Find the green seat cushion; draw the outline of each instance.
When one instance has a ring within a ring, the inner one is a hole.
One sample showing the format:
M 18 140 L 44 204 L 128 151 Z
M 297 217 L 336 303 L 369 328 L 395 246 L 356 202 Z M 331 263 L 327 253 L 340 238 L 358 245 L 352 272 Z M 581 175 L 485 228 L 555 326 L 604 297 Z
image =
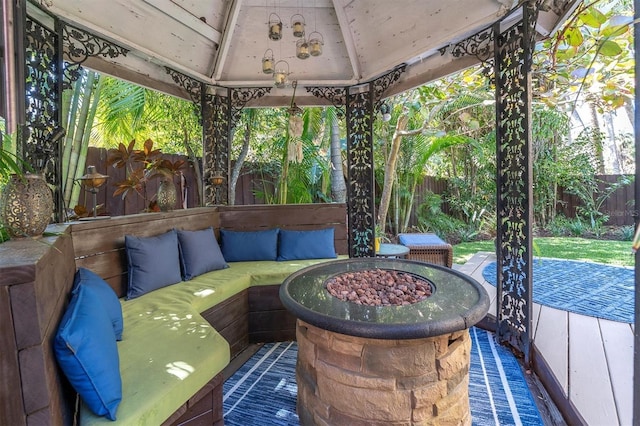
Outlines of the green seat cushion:
M 145 425 L 160 424 L 164 421 L 226 366 L 230 360 L 229 343 L 202 318 L 198 312 L 184 303 L 156 297 L 152 304 L 142 303 L 149 295 L 145 297 L 123 302 L 125 331 L 122 341 L 118 342 L 122 383 L 122 400 L 118 409 L 117 418 L 123 424 L 134 424 Z M 107 419 L 94 415 L 83 405 L 80 424 L 85 425 L 111 423 Z
M 256 286 L 280 284 L 290 275 L 295 272 L 308 266 L 314 265 L 319 263 L 337 260 L 334 258 L 332 259 L 310 259 L 298 260 L 276 261 L 256 261 L 234 262 L 229 262 L 230 269 L 242 270 L 250 276 L 250 286 Z M 348 258 L 348 256 L 338 256 L 338 258 Z
M 118 344 L 122 382 L 122 400 L 117 412 L 118 422 L 125 424 L 161 424 L 230 362 L 230 350 L 228 342 L 202 318 L 201 313 L 251 286 L 281 284 L 290 274 L 308 266 L 336 259 L 305 259 L 307 260 L 229 262 L 229 268 L 207 272 L 192 279 L 158 289 L 131 300 L 121 300 L 124 322 L 123 338 Z M 81 412 L 81 425 L 113 423 L 94 415 L 83 405 Z

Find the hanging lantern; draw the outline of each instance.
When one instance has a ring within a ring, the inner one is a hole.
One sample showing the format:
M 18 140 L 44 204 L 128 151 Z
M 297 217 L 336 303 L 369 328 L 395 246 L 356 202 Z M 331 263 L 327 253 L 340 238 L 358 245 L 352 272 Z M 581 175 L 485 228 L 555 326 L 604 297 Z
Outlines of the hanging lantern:
M 291 17 L 291 24 L 293 32 L 294 37 L 303 37 L 305 33 L 305 21 L 303 16 L 299 14 L 296 14 Z
M 277 41 L 282 38 L 282 22 L 279 16 L 275 13 L 271 13 L 269 19 L 269 24 L 268 22 L 269 30 L 268 35 L 271 40 Z
M 323 41 L 323 36 L 318 32 L 313 31 L 309 36 L 309 40 L 308 42 L 311 56 L 321 56 L 324 42 Z
M 273 74 L 274 70 L 274 61 L 273 52 L 271 49 L 267 49 L 262 59 L 262 72 L 265 74 Z
M 303 37 L 296 42 L 296 57 L 300 59 L 306 59 L 310 56 L 309 43 Z
M 283 60 L 279 60 L 275 65 L 274 77 L 274 81 L 275 87 L 280 88 L 285 87 L 289 73 L 289 64 Z
M 379 110 L 382 115 L 382 119 L 384 123 L 390 121 L 391 117 L 391 111 L 390 107 L 386 103 L 382 103 L 380 106 Z

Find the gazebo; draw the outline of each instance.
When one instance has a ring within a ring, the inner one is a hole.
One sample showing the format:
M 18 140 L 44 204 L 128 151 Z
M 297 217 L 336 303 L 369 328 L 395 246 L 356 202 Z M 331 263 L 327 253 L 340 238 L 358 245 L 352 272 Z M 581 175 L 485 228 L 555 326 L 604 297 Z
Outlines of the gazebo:
M 230 167 L 230 135 L 244 107 L 289 106 L 294 100 L 299 106 L 332 105 L 343 111 L 347 126 L 349 255 L 354 258 L 374 255 L 373 125 L 385 98 L 482 62 L 492 73 L 496 88 L 498 268 L 498 310 L 495 314 L 498 338 L 524 354 L 525 364 L 531 362 L 530 345 L 532 270 L 532 171 L 530 154 L 531 57 L 536 41 L 553 33 L 578 4 L 579 0 L 462 0 L 448 3 L 416 0 L 393 2 L 378 0 L 255 0 L 169 1 L 155 0 L 98 2 L 90 0 L 46 0 L 13 2 L 2 0 L 4 54 L 2 60 L 3 100 L 1 113 L 7 119 L 8 131 L 20 131 L 20 151 L 27 161 L 34 164 L 45 152 L 56 166 L 47 180 L 56 187 L 57 217 L 62 217 L 59 137 L 62 94 L 78 76 L 78 67 L 85 67 L 188 100 L 197 105 L 203 125 L 205 204 L 227 204 Z M 212 176 L 221 171 L 225 177 L 221 192 L 212 186 Z

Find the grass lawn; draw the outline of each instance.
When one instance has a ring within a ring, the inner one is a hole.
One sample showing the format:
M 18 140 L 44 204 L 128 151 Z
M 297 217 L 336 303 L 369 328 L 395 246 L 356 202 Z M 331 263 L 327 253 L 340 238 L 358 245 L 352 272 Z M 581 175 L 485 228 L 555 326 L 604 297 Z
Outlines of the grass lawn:
M 631 241 L 598 240 L 570 237 L 536 237 L 534 241 L 534 257 L 542 257 L 589 261 L 624 266 L 633 266 L 634 260 L 631 250 Z M 454 246 L 454 263 L 463 264 L 477 252 L 482 251 L 495 252 L 493 239 L 488 241 L 465 242 Z

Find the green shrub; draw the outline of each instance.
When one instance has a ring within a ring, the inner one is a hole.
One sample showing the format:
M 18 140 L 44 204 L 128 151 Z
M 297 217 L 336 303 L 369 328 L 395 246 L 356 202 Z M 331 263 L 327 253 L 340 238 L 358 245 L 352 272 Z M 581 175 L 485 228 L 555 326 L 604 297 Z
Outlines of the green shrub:
M 635 233 L 634 227 L 631 225 L 625 225 L 627 226 L 622 226 L 619 230 L 620 239 L 623 241 L 632 241 L 634 236 L 634 231 Z
M 417 227 L 420 232 L 431 232 L 436 234 L 448 241 L 456 237 L 456 232 L 466 226 L 462 221 L 447 215 L 441 209 L 442 202 L 442 197 L 437 194 L 431 193 L 426 195 L 423 203 L 418 206 L 417 213 L 418 226 Z
M 569 235 L 570 220 L 563 215 L 557 215 L 553 220 L 549 222 L 545 228 L 550 234 L 556 237 Z
M 587 227 L 586 226 L 579 218 L 575 218 L 575 219 L 569 221 L 568 223 L 568 227 L 569 233 L 573 236 L 577 237 L 581 236 L 587 231 Z

